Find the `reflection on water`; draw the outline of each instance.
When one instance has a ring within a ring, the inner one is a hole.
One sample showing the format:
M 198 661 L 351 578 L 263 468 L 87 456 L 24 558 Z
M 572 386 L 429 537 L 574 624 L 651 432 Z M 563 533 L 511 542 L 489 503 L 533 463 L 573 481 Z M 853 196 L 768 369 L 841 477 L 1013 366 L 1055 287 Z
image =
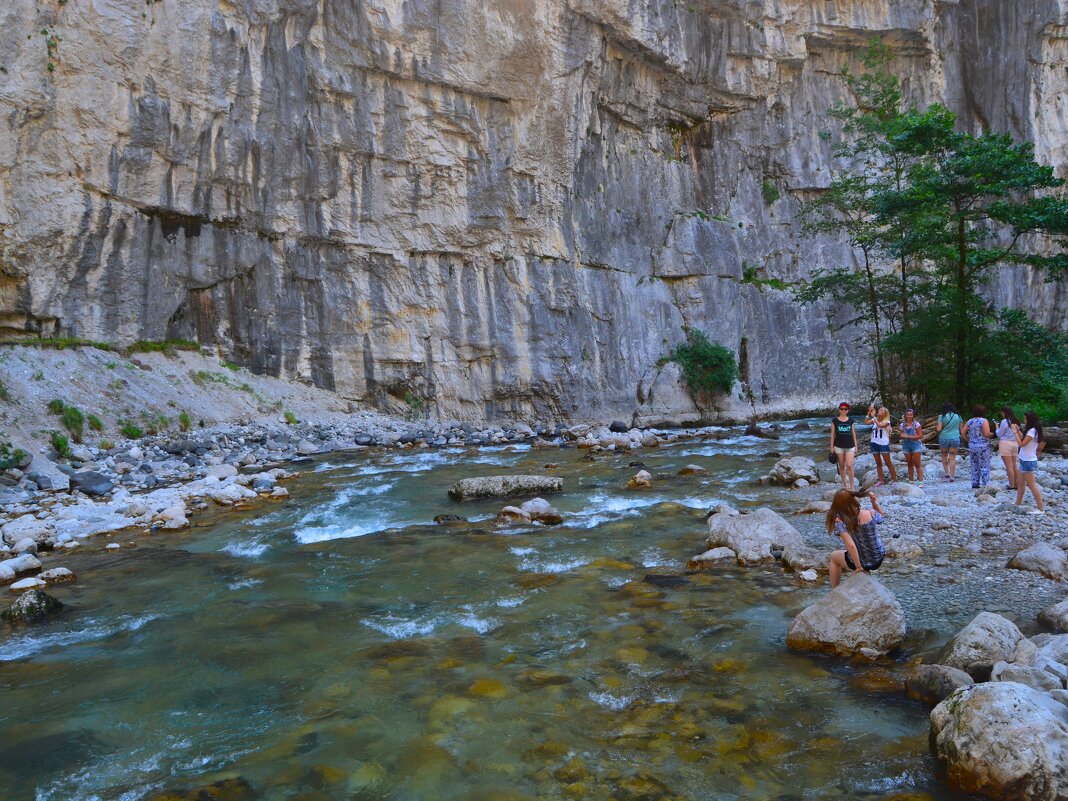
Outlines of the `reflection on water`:
M 137 800 L 159 791 L 240 778 L 264 799 L 789 799 L 956 798 L 940 787 L 927 752 L 927 712 L 894 692 L 900 667 L 861 672 L 838 661 L 794 655 L 784 649 L 786 623 L 824 589 L 799 591 L 779 569 L 735 570 L 649 583 L 647 573 L 674 574 L 701 542 L 704 510 L 714 499 L 792 504 L 786 493 L 766 493 L 751 481 L 771 465 L 770 447 L 820 449 L 823 433 L 792 434 L 782 445 L 749 439 L 602 457 L 590 462 L 575 450 L 394 453 L 320 464 L 295 483 L 289 503 L 223 517 L 190 533 L 154 535 L 104 569 L 102 553 L 64 557 L 83 579 L 57 592 L 72 608 L 58 623 L 0 639 L 4 698 L 0 777 L 3 798 Z M 551 459 L 567 490 L 552 500 L 567 517 L 564 527 L 497 530 L 490 519 L 502 502 L 453 504 L 444 493 L 457 478 L 509 469 L 540 473 Z M 660 481 L 648 494 L 621 490 L 637 457 L 654 473 L 700 462 L 711 475 Z M 905 599 L 922 599 L 920 576 L 889 574 L 885 580 Z M 466 526 L 433 527 L 432 517 L 450 511 L 477 521 Z M 946 585 L 923 591 L 955 597 L 985 589 Z M 805 536 L 826 545 L 813 520 L 803 520 Z M 971 615 L 966 608 L 940 626 L 944 633 Z

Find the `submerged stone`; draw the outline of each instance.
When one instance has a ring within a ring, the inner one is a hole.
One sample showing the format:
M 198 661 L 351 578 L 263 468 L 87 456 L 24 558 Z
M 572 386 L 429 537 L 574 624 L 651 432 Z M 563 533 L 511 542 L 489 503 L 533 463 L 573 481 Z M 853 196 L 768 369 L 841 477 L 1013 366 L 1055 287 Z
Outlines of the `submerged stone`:
M 32 589 L 19 596 L 9 609 L 2 613 L 3 617 L 13 624 L 20 625 L 42 621 L 60 612 L 64 605 L 58 600 L 39 589 Z

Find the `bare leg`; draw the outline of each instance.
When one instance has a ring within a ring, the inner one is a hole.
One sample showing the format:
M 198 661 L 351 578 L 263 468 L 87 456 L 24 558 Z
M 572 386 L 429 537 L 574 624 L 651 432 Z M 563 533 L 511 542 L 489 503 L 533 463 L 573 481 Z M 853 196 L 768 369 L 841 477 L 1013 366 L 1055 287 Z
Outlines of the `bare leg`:
M 922 454 L 918 452 L 914 454 L 916 466 L 918 477 L 919 482 L 922 483 L 924 479 L 922 461 Z
M 879 482 L 884 482 L 884 476 L 882 460 L 881 458 L 882 454 L 878 453 L 873 454 Z
M 1018 479 L 1016 465 L 1016 460 L 1012 457 L 1010 452 L 1006 452 L 1001 454 L 1006 471 L 1009 489 L 1015 489 L 1018 483 Z
M 830 557 L 829 566 L 830 581 L 832 589 L 837 587 L 840 582 L 842 573 L 847 567 L 845 560 L 845 549 L 833 551 Z
M 1031 493 L 1035 500 L 1037 509 L 1041 511 L 1044 508 L 1042 499 L 1035 473 L 1023 473 L 1024 479 L 1026 486 L 1030 489 Z
M 846 488 L 845 467 L 845 455 L 839 455 L 837 464 L 839 476 L 842 486 Z
M 854 469 L 854 462 L 855 456 L 854 452 L 847 452 L 844 457 L 845 461 L 845 471 L 848 476 L 848 489 L 854 489 L 855 484 Z
M 956 448 L 948 449 L 948 474 L 951 480 L 955 480 L 955 476 L 957 465 L 957 454 L 958 452 Z
M 889 473 L 891 482 L 897 482 L 897 477 L 896 470 L 893 464 L 890 453 L 881 454 L 885 460 Z

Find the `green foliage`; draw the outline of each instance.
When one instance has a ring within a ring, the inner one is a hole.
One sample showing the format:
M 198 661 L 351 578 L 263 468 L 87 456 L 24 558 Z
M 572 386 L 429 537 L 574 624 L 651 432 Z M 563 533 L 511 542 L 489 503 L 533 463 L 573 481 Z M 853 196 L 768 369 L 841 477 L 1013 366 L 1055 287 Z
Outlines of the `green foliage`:
M 0 471 L 18 467 L 26 459 L 26 452 L 17 448 L 13 449 L 11 443 L 5 439 L 0 439 Z M 0 433 L 0 437 L 4 436 Z
M 130 421 L 120 420 L 119 429 L 123 436 L 129 439 L 137 440 L 145 436 L 144 430 L 132 422 Z
M 41 347 L 60 350 L 76 348 L 89 347 L 107 351 L 113 349 L 109 343 L 70 337 L 35 337 L 33 338 L 0 340 L 0 345 Z
M 424 405 L 423 399 L 415 395 L 411 391 L 406 390 L 404 398 L 404 402 L 408 408 L 406 418 L 411 421 L 417 420 L 421 417 Z
M 240 366 L 235 363 L 228 361 L 224 361 L 220 364 L 225 368 L 234 372 L 241 370 Z
M 49 401 L 47 408 L 49 412 L 55 415 L 62 415 L 67 405 L 60 399 L 56 398 Z
M 779 290 L 785 291 L 791 288 L 790 284 L 778 278 L 768 278 L 761 275 L 763 269 L 747 263 L 743 261 L 743 275 L 740 283 L 751 284 L 759 288 L 768 287 Z
M 57 431 L 53 431 L 50 438 L 51 444 L 53 448 L 60 457 L 64 459 L 70 459 L 72 455 L 69 439 L 66 435 Z
M 295 414 L 291 411 L 285 411 L 283 416 L 286 423 L 290 425 L 297 424 L 299 421 Z
M 134 343 L 127 348 L 128 353 L 142 353 L 159 352 L 167 354 L 177 350 L 191 351 L 195 351 L 199 350 L 199 344 L 190 340 L 180 339 L 172 339 L 168 340 L 156 341 L 140 340 Z
M 91 413 L 86 416 L 86 420 L 89 427 L 92 431 L 100 432 L 104 430 L 104 422 L 96 415 Z
M 76 443 L 81 443 L 83 438 L 85 419 L 83 413 L 76 407 L 68 406 L 63 410 L 62 419 L 62 423 Z
M 782 196 L 777 184 L 769 179 L 765 179 L 762 184 L 761 191 L 764 203 L 769 206 L 776 202 Z
M 188 432 L 191 427 L 191 419 L 188 413 L 183 410 L 178 414 L 178 423 L 179 427 L 182 432 Z
M 100 449 L 108 450 L 113 449 L 114 445 L 113 441 L 105 438 L 100 440 L 99 445 Z
M 725 347 L 710 340 L 704 332 L 690 327 L 684 327 L 687 342 L 678 344 L 663 361 L 673 361 L 679 365 L 688 386 L 694 393 L 712 394 L 729 392 L 738 376 L 738 367 L 734 353 Z
M 13 400 L 8 389 L 2 380 L 0 380 L 0 400 L 10 403 Z

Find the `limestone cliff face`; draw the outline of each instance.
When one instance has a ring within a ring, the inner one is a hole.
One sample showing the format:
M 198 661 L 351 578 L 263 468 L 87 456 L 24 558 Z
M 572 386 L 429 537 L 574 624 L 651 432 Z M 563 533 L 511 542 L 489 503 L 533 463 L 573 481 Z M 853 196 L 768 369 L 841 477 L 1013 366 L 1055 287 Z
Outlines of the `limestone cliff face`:
M 7 332 L 40 331 L 116 341 L 184 337 L 219 344 L 237 361 L 267 373 L 303 379 L 353 398 L 396 408 L 408 391 L 442 417 L 563 419 L 696 412 L 678 395 L 676 374 L 655 365 L 692 324 L 740 353 L 750 399 L 758 410 L 813 408 L 865 383 L 869 368 L 853 341 L 830 333 L 827 309 L 797 309 L 788 294 L 760 280 L 802 278 L 817 266 L 850 258 L 838 243 L 801 239 L 796 219 L 799 202 L 830 179 L 831 147 L 818 136 L 843 89 L 838 73 L 873 33 L 894 42 L 910 97 L 949 102 L 970 126 L 990 125 L 1035 139 L 1040 158 L 1062 165 L 1068 148 L 1068 10 L 1057 0 L 930 2 L 926 0 L 448 0 L 66 0 L 6 0 L 0 20 L 0 324 Z M 996 287 L 1001 299 L 1028 306 L 1050 323 L 1066 324 L 1065 291 L 1022 273 Z

